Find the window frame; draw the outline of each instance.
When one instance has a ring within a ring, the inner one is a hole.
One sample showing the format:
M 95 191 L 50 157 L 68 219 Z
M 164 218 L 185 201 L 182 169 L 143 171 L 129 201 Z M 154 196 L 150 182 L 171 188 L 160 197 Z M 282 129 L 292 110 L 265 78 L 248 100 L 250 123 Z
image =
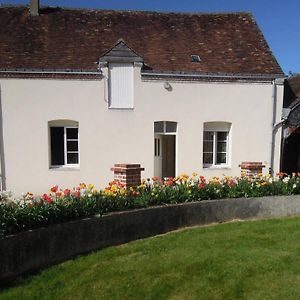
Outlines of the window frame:
M 220 122 L 213 121 L 215 122 L 207 122 L 203 123 L 203 128 L 202 151 L 202 164 L 203 168 L 207 169 L 212 168 L 212 169 L 217 168 L 230 168 L 231 160 L 231 155 L 230 151 L 231 147 L 232 124 L 230 122 L 218 121 Z M 218 151 L 218 142 L 226 142 L 226 151 Z M 208 153 L 212 153 L 212 163 L 205 163 L 204 156 Z M 212 151 L 204 151 L 205 142 L 212 142 Z M 225 153 L 225 162 L 218 162 L 218 155 L 223 153 Z M 212 140 L 205 139 L 205 133 L 209 131 L 212 135 Z M 218 133 L 226 133 L 226 139 L 222 139 L 218 138 Z
M 50 140 L 49 146 L 50 156 L 50 168 L 79 168 L 80 164 L 80 145 L 79 126 L 77 125 L 64 125 L 60 124 L 54 125 L 49 124 Z M 63 141 L 64 147 L 64 164 L 62 165 L 54 165 L 52 164 L 51 145 L 51 128 L 55 128 L 53 127 L 59 127 L 64 129 L 63 139 L 65 140 Z M 77 130 L 77 139 L 68 139 L 67 136 L 67 129 L 72 129 L 74 128 L 78 129 Z M 77 141 L 78 149 L 78 151 L 68 151 L 67 141 Z M 68 153 L 78 153 L 78 163 L 68 163 Z
M 210 132 L 213 134 L 213 138 L 212 143 L 213 141 L 213 147 L 212 152 L 205 152 L 203 148 L 203 160 L 204 158 L 204 154 L 207 153 L 212 153 L 212 159 L 213 157 L 212 163 L 204 163 L 204 160 L 203 163 L 203 167 L 208 168 L 214 166 L 214 167 L 219 166 L 228 166 L 229 144 L 229 132 L 227 131 L 218 131 L 206 130 L 203 132 Z M 226 151 L 218 151 L 218 142 L 220 142 L 220 140 L 218 138 L 218 133 L 226 133 L 226 140 L 221 140 L 221 142 L 226 142 Z M 217 159 L 218 154 L 223 154 L 225 153 L 226 154 L 225 159 L 226 160 L 225 163 L 218 163 L 218 157 Z M 209 140 L 204 140 L 203 138 L 203 147 L 205 141 L 211 141 Z
M 171 121 L 155 121 L 154 124 L 154 132 L 155 134 L 170 135 L 175 135 L 177 132 L 177 122 Z M 155 125 L 161 124 L 162 126 L 162 130 L 156 130 Z M 174 129 L 176 130 L 169 130 L 168 126 L 174 126 Z

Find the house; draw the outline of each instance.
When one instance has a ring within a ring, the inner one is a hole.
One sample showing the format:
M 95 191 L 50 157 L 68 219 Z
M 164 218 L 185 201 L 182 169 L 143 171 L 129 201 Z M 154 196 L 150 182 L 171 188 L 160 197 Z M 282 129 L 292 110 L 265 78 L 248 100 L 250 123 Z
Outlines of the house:
M 281 131 L 278 127 L 281 123 L 284 75 L 251 14 L 247 13 L 171 13 L 52 8 L 39 6 L 39 1 L 33 0 L 29 6 L 4 6 L 0 8 L 0 77 L 1 99 L 0 146 L 2 187 L 19 193 L 29 191 L 43 193 L 55 184 L 69 188 L 80 182 L 93 183 L 97 186 L 104 186 L 114 177 L 110 169 L 117 163 L 137 163 L 144 167 L 143 177 L 166 177 L 195 172 L 207 177 L 227 175 L 240 175 L 240 162 L 260 162 L 265 166 L 263 173 L 279 171 Z

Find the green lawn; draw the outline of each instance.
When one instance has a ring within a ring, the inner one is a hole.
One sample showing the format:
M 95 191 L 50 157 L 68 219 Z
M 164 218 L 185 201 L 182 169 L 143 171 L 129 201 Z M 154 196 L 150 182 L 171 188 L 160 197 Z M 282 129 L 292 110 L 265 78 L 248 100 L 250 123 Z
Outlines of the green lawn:
M 138 241 L 117 247 L 113 247 L 69 261 L 44 271 L 39 274 L 21 282 L 16 286 L 0 292 L 0 299 L 138 299 L 273 299 L 300 299 L 300 218 L 287 218 L 270 220 L 245 222 L 237 222 L 187 229 L 148 239 Z

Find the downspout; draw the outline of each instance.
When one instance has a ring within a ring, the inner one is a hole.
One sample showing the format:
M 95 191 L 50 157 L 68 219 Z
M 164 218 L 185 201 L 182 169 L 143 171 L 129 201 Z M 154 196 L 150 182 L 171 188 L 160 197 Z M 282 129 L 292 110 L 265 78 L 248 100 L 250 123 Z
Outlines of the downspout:
M 280 122 L 276 123 L 277 103 L 277 89 L 276 80 L 275 78 L 272 82 L 272 98 L 273 102 L 272 115 L 272 133 L 271 142 L 270 161 L 269 174 L 272 176 L 274 176 L 274 167 L 275 149 L 275 139 L 277 131 L 283 124 L 285 121 L 285 119 L 281 120 Z
M 1 170 L 0 179 L 0 187 L 1 191 L 7 190 L 6 189 L 6 177 L 5 166 L 4 151 L 4 147 L 3 128 L 3 123 L 2 104 L 2 97 L 1 84 L 0 87 L 0 172 Z

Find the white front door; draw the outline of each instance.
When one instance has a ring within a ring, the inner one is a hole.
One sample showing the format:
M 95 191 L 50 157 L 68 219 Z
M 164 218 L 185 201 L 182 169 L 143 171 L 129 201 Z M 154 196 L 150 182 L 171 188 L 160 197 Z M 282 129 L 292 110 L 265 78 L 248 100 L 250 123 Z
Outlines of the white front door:
M 157 134 L 155 134 L 154 137 L 154 176 L 159 177 L 157 178 L 162 178 L 162 136 Z

